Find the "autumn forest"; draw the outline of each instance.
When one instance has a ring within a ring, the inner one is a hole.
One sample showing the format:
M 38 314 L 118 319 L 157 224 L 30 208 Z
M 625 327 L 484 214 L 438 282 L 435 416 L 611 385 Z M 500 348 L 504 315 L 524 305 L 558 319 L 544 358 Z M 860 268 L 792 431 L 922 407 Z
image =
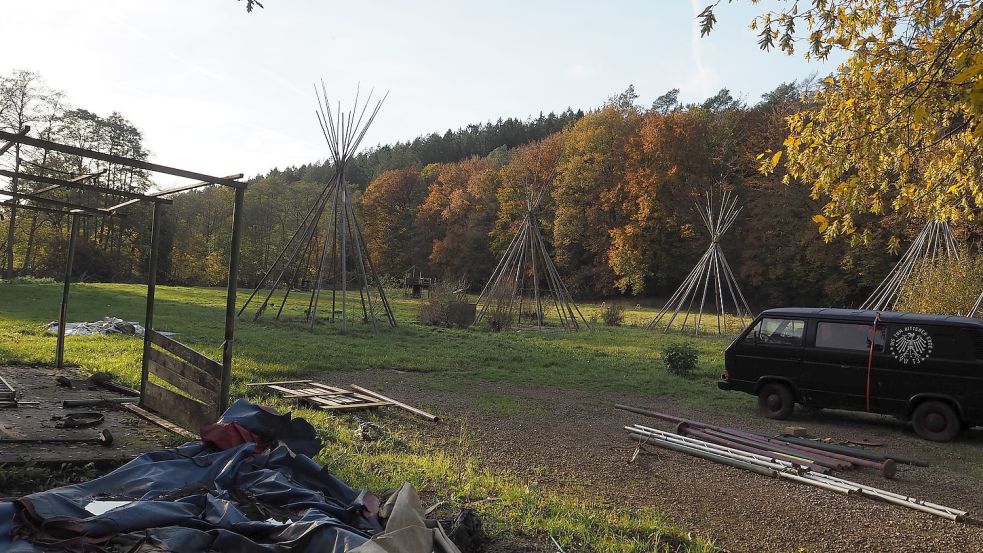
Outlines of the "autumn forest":
M 802 110 L 815 80 L 784 84 L 755 101 L 736 98 L 726 89 L 698 103 L 680 103 L 676 89 L 643 106 L 633 87 L 611 97 L 602 106 L 524 119 L 510 118 L 416 138 L 412 141 L 370 148 L 358 156 L 350 178 L 372 260 L 381 273 L 395 281 L 411 270 L 476 289 L 484 283 L 526 211 L 526 190 L 546 187 L 538 217 L 557 263 L 575 296 L 585 298 L 627 297 L 637 303 L 665 297 L 683 278 L 710 240 L 693 204 L 706 192 L 733 191 L 744 208 L 723 244 L 735 272 L 756 309 L 785 304 L 849 306 L 858 304 L 883 277 L 924 221 L 892 215 L 869 217 L 863 237 L 831 238 L 819 232 L 821 205 L 811 188 L 778 170 L 762 170 L 763 163 L 778 157 L 789 130 L 789 118 Z M 12 130 L 28 123 L 45 138 L 138 158 L 147 158 L 138 126 L 116 112 L 104 117 L 69 105 L 63 94 L 46 88 L 40 75 L 22 70 L 2 79 L 6 100 L 1 127 Z M 165 213 L 160 280 L 172 284 L 219 285 L 225 281 L 232 204 L 228 191 L 214 188 L 179 195 Z M 313 161 L 308 165 L 273 170 L 252 180 L 247 193 L 240 285 L 251 286 L 263 275 L 332 173 L 327 161 Z M 74 268 L 77 277 L 89 281 L 142 281 L 149 238 L 148 217 L 137 204 L 120 220 L 89 219 L 84 226 Z M 14 212 L 3 222 L 1 266 L 6 276 L 61 277 L 68 223 L 57 214 Z M 20 166 L 2 168 L 60 176 L 107 170 L 100 178 L 103 185 L 130 191 L 145 190 L 153 184 L 139 171 L 81 165 L 80 159 L 44 153 L 44 158 L 17 157 Z M 978 244 L 983 232 L 975 225 L 954 223 L 954 231 L 963 244 Z M 87 201 L 76 192 L 62 191 L 74 201 Z

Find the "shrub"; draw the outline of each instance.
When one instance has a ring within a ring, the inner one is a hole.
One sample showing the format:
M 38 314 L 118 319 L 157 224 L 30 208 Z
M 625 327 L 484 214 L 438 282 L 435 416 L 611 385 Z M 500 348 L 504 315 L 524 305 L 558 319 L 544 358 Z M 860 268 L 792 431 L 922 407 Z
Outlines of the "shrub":
M 427 299 L 420 307 L 417 313 L 417 319 L 421 324 L 447 327 L 451 326 L 449 315 L 450 304 L 457 302 L 467 302 L 467 284 L 462 281 L 456 284 L 440 283 L 431 286 Z
M 671 342 L 664 348 L 662 357 L 667 371 L 671 374 L 682 376 L 688 376 L 694 371 L 697 365 L 699 354 L 697 348 L 692 344 L 688 342 Z
M 619 304 L 611 303 L 601 307 L 601 318 L 607 326 L 620 326 L 624 323 L 625 315 L 625 308 Z

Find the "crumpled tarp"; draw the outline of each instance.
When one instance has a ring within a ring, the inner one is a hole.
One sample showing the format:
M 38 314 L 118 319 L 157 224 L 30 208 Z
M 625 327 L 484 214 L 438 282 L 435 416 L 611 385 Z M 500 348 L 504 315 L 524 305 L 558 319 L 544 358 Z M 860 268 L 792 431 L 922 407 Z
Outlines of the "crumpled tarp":
M 143 454 L 115 471 L 94 480 L 25 496 L 14 502 L 0 502 L 0 551 L 15 553 L 38 553 L 42 551 L 93 551 L 201 553 L 220 552 L 270 553 L 314 552 L 323 553 L 460 553 L 438 526 L 424 520 L 422 507 L 413 488 L 407 483 L 380 508 L 379 500 L 368 491 L 352 489 L 310 458 L 322 449 L 313 428 L 307 423 L 239 399 L 218 422 L 247 430 L 237 435 L 261 437 L 267 448 L 245 440 L 223 449 L 210 442 L 191 442 L 176 448 Z M 95 500 L 122 500 L 130 503 L 94 516 L 85 507 Z
M 122 320 L 124 319 L 108 316 L 99 321 L 91 322 L 66 322 L 65 327 L 65 336 L 80 336 L 99 335 L 118 334 L 127 335 L 144 336 L 145 330 L 143 326 L 136 322 Z M 59 325 L 58 321 L 51 321 L 46 328 L 47 332 L 53 334 L 57 334 Z

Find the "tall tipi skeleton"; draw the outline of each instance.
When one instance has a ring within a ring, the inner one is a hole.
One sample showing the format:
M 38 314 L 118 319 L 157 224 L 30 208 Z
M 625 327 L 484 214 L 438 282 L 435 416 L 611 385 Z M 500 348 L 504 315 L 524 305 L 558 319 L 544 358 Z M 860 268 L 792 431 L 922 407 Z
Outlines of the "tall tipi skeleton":
M 686 331 L 691 319 L 693 332 L 698 335 L 704 327 L 704 311 L 708 299 L 715 304 L 716 332 L 722 335 L 727 329 L 728 302 L 733 309 L 732 314 L 738 318 L 742 330 L 754 317 L 720 246 L 720 239 L 733 225 L 742 209 L 731 192 L 725 190 L 718 206 L 714 207 L 711 192 L 705 193 L 705 205 L 698 202 L 696 208 L 704 224 L 709 229 L 711 240 L 710 245 L 683 282 L 670 298 L 656 317 L 649 323 L 648 328 L 664 325 L 664 332 L 668 332 L 679 315 L 685 311 L 679 330 Z M 692 310 L 697 305 L 697 312 Z
M 396 321 L 382 285 L 368 254 L 360 226 L 351 202 L 346 180 L 346 167 L 354 157 L 363 138 L 380 110 L 385 98 L 376 102 L 369 112 L 373 97 L 371 92 L 359 111 L 359 92 L 351 112 L 343 112 L 339 103 L 333 111 L 322 81 L 320 94 L 315 86 L 318 103 L 317 118 L 328 145 L 334 171 L 331 179 L 320 192 L 299 226 L 240 310 L 240 316 L 261 290 L 267 293 L 254 314 L 254 319 L 261 317 L 270 305 L 270 300 L 282 285 L 283 291 L 275 317 L 278 321 L 292 291 L 309 283 L 310 291 L 304 318 L 312 328 L 320 319 L 319 312 L 330 293 L 330 312 L 323 318 L 332 322 L 339 318 L 343 327 L 360 318 L 376 327 L 380 318 L 395 328 Z
M 526 200 L 526 212 L 519 228 L 483 289 L 477 302 L 476 324 L 480 323 L 485 316 L 491 317 L 501 329 L 516 328 L 579 330 L 581 324 L 589 330 L 589 325 L 571 296 L 550 256 L 537 221 L 538 211 L 552 181 L 550 176 L 536 192 L 527 182 L 523 183 Z
M 859 308 L 866 310 L 893 310 L 899 301 L 904 285 L 915 271 L 921 266 L 927 263 L 931 264 L 944 259 L 959 259 L 959 253 L 956 240 L 947 221 L 931 220 L 926 224 L 905 253 L 881 283 Z

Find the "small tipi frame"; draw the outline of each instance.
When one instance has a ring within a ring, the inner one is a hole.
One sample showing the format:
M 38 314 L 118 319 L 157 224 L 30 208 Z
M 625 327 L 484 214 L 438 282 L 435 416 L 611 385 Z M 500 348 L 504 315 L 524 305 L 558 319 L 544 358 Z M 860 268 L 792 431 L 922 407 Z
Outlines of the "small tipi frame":
M 683 282 L 670 298 L 656 317 L 649 323 L 648 328 L 654 328 L 665 323 L 663 331 L 668 333 L 679 314 L 685 311 L 679 330 L 685 332 L 692 316 L 692 329 L 697 336 L 703 328 L 704 311 L 708 297 L 715 304 L 716 328 L 718 334 L 723 334 L 726 330 L 727 303 L 733 308 L 733 315 L 739 318 L 742 328 L 754 317 L 720 246 L 720 239 L 733 225 L 742 209 L 738 204 L 737 198 L 728 190 L 724 190 L 719 206 L 714 207 L 712 193 L 706 192 L 704 205 L 697 201 L 696 208 L 704 224 L 710 232 L 710 245 Z M 693 307 L 698 301 L 698 310 L 694 314 Z
M 860 307 L 860 309 L 881 311 L 894 309 L 899 301 L 903 287 L 911 275 L 924 263 L 933 263 L 940 259 L 959 259 L 958 245 L 947 221 L 931 220 L 926 224 L 905 253 L 881 283 Z
M 527 183 L 523 184 L 526 197 L 526 212 L 519 228 L 483 289 L 478 299 L 475 320 L 476 326 L 486 316 L 494 317 L 493 324 L 501 330 L 510 329 L 536 329 L 579 330 L 581 324 L 589 330 L 589 325 L 570 294 L 550 256 L 537 221 L 537 213 L 549 186 L 549 180 L 535 193 Z M 525 310 L 527 300 L 531 305 L 531 310 Z
M 311 289 L 304 317 L 311 328 L 319 321 L 318 313 L 322 300 L 322 291 L 329 290 L 331 298 L 330 315 L 324 318 L 333 322 L 339 317 L 343 328 L 360 318 L 376 327 L 379 318 L 395 328 L 396 321 L 382 285 L 366 249 L 362 231 L 351 202 L 346 180 L 346 168 L 356 154 L 359 145 L 378 113 L 385 99 L 378 100 L 370 113 L 371 92 L 359 111 L 359 92 L 355 96 L 354 108 L 349 112 L 342 112 L 340 103 L 332 110 L 322 81 L 320 94 L 315 86 L 318 103 L 317 118 L 328 145 L 334 172 L 333 176 L 319 194 L 300 225 L 239 311 L 240 317 L 261 289 L 268 292 L 255 313 L 254 320 L 263 316 L 276 290 L 283 284 L 285 289 L 275 317 L 279 320 L 291 292 L 299 287 Z M 277 276 L 271 282 L 270 277 L 278 270 Z M 349 297 L 357 289 L 358 297 Z

